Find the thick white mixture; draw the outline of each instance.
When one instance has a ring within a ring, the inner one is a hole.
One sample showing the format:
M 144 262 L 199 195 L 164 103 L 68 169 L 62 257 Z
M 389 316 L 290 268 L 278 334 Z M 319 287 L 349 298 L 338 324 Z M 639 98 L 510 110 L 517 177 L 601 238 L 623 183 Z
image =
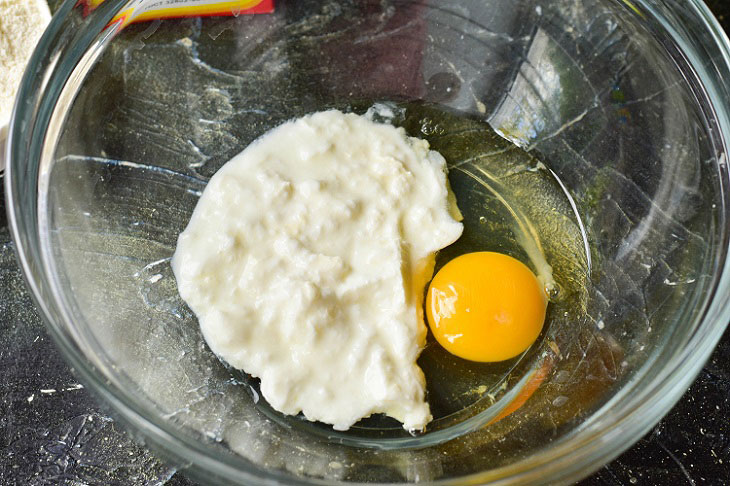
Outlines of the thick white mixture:
M 447 208 L 448 190 L 443 156 L 428 149 L 428 142 L 406 136 L 402 130 L 352 114 L 329 110 L 304 117 L 272 130 L 226 164 L 208 183 L 186 230 L 180 236 L 172 263 L 180 294 L 198 316 L 203 333 L 211 349 L 229 364 L 260 378 L 263 395 L 274 408 L 288 415 L 302 412 L 310 420 L 319 420 L 343 431 L 363 417 L 382 412 L 401 421 L 407 430 L 422 430 L 432 417 L 424 397 L 425 379 L 416 361 L 427 336 L 422 311 L 423 290 L 433 272 L 434 252 L 456 241 L 463 229 Z

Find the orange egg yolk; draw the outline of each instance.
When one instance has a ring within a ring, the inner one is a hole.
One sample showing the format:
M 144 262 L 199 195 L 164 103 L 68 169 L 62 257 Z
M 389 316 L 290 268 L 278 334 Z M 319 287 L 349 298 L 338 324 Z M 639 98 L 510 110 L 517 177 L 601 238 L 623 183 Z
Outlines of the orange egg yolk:
M 530 347 L 540 333 L 544 324 L 548 299 L 544 289 L 530 269 L 515 258 L 495 252 L 476 252 L 459 256 L 445 265 L 432 280 L 427 293 L 426 310 L 429 326 L 437 341 L 449 352 L 464 359 L 481 362 L 494 362 L 509 359 L 518 355 Z

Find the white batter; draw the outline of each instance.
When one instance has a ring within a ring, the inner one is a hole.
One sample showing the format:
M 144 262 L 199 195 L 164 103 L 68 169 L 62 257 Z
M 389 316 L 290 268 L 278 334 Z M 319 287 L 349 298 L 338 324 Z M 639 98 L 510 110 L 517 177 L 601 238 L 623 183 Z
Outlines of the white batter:
M 220 169 L 208 184 L 185 231 L 180 236 L 172 263 L 181 296 L 198 316 L 205 339 L 213 351 L 231 365 L 261 379 L 262 394 L 275 409 L 288 415 L 303 412 L 308 419 L 331 424 L 343 431 L 363 417 L 382 412 L 401 421 L 407 430 L 422 430 L 432 417 L 425 399 L 425 379 L 416 361 L 427 336 L 422 311 L 424 288 L 433 273 L 434 252 L 454 242 L 464 229 L 449 211 L 445 160 L 423 140 L 407 137 L 402 129 L 332 110 L 307 116 L 273 129 Z

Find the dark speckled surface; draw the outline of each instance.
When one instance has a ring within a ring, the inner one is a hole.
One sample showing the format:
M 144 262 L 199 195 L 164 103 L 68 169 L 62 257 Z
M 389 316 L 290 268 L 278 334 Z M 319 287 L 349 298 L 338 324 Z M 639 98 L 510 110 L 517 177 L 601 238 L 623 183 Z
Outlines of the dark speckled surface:
M 194 484 L 138 445 L 108 417 L 104 410 L 75 379 L 44 330 L 24 287 L 14 259 L 2 207 L 0 219 L 0 365 L 0 378 L 0 484 L 46 485 L 57 484 L 92 485 L 160 484 L 181 486 Z M 672 411 L 644 438 L 613 462 L 582 482 L 580 486 L 669 485 L 730 485 L 730 331 L 728 331 L 695 383 Z M 730 1 L 715 0 L 707 2 L 726 27 L 730 29 Z

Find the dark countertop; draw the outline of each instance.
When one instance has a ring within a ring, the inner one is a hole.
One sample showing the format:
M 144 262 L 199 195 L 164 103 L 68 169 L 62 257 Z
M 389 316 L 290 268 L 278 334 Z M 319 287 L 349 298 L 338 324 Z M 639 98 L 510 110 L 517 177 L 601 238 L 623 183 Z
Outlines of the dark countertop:
M 3 204 L 0 210 L 0 364 L 0 387 L 2 391 L 0 409 L 0 484 L 53 485 L 57 484 L 100 485 L 153 484 L 179 486 L 195 485 L 140 446 L 110 418 L 102 406 L 75 379 L 48 336 L 27 293 L 14 257 L 5 221 Z M 620 457 L 579 484 L 583 486 L 676 485 L 730 485 L 730 329 L 728 331 L 694 384 L 672 411 L 646 436 Z M 730 4 L 725 0 L 707 1 L 726 28 L 730 28 Z

